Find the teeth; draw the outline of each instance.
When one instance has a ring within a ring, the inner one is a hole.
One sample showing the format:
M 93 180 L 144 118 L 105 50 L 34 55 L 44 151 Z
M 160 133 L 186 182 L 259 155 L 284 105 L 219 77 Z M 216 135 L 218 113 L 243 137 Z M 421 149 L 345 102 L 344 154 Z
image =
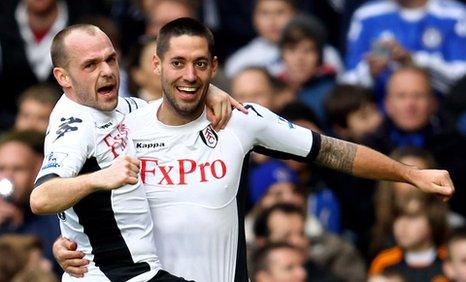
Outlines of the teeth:
M 194 92 L 198 89 L 195 87 L 184 87 L 178 86 L 180 87 L 176 87 L 181 91 L 190 92 Z

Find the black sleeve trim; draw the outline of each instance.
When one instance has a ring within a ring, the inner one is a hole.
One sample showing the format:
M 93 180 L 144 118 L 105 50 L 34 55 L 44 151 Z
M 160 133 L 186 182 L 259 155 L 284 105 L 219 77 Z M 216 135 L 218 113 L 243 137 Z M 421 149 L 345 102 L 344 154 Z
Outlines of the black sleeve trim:
M 57 177 L 59 177 L 59 175 L 54 173 L 50 173 L 52 174 L 48 174 L 41 177 L 35 182 L 34 187 L 34 188 L 39 186 L 47 181 Z
M 307 156 L 304 157 L 292 154 L 279 151 L 273 150 L 260 146 L 254 146 L 252 151 L 271 157 L 279 159 L 290 159 L 302 162 L 308 163 L 312 163 L 315 159 L 320 150 L 321 144 L 321 134 L 314 132 L 312 132 L 313 137 L 313 141 L 311 149 Z
M 124 98 L 124 99 L 126 102 L 128 106 L 129 110 L 129 112 L 133 112 L 132 111 L 131 103 L 126 99 L 128 98 Z

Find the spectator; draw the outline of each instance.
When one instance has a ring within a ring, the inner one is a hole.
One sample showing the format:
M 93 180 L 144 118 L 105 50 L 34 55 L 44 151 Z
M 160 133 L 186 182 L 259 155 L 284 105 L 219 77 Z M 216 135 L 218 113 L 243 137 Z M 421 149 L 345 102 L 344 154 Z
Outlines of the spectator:
M 297 16 L 287 24 L 282 33 L 279 44 L 281 55 L 285 66 L 285 70 L 280 76 L 283 80 L 287 82 L 297 94 L 298 99 L 304 103 L 314 111 L 322 122 L 326 122 L 325 112 L 323 110 L 323 103 L 326 96 L 334 84 L 335 71 L 333 68 L 323 64 L 323 52 L 325 41 L 324 35 L 319 31 L 323 28 L 320 23 L 308 16 Z
M 378 110 L 372 94 L 370 90 L 359 86 L 347 85 L 341 85 L 335 87 L 328 95 L 324 104 L 326 114 L 329 120 L 329 125 L 338 138 L 360 143 L 369 135 L 375 132 L 382 122 L 382 115 Z
M 466 73 L 466 51 L 462 46 L 466 46 L 466 32 L 465 23 L 466 11 L 464 5 L 454 0 L 449 1 L 435 0 L 409 0 L 403 1 L 384 0 L 370 2 L 357 9 L 354 14 L 348 36 L 346 66 L 348 71 L 344 76 L 344 82 L 361 84 L 367 87 L 377 87 L 377 101 L 381 101 L 384 87 L 392 71 L 400 65 L 414 63 L 427 69 L 432 76 L 432 81 L 436 90 L 445 93 L 452 84 Z
M 30 235 L 25 235 L 10 234 L 0 236 L 0 256 L 3 258 L 0 261 L 0 282 L 24 282 L 28 281 L 49 282 L 54 282 L 58 281 L 57 277 L 51 272 L 52 268 L 52 262 L 43 257 L 43 248 L 41 242 L 37 237 Z M 37 273 L 36 276 L 28 276 L 33 279 L 26 280 L 26 273 L 30 273 L 32 272 Z M 44 277 L 41 279 L 36 279 L 40 277 Z
M 391 231 L 397 205 L 402 202 L 407 193 L 413 190 L 414 187 L 406 183 L 381 181 L 375 194 L 374 202 L 376 219 L 375 225 L 373 226 L 371 244 L 371 254 L 373 255 L 383 250 L 395 245 L 394 239 Z M 420 148 L 412 147 L 399 147 L 389 155 L 394 159 L 406 164 L 425 169 L 431 169 L 436 168 L 436 163 L 432 155 L 428 152 Z M 448 212 L 448 220 L 449 226 L 456 227 L 464 224 L 464 218 L 454 213 Z
M 194 1 L 186 0 L 156 0 L 149 4 L 148 9 L 148 19 L 146 25 L 146 29 L 145 34 L 149 39 L 153 39 L 157 36 L 160 29 L 167 23 L 178 18 L 187 17 L 193 18 L 197 18 L 196 12 L 197 8 Z
M 292 204 L 278 204 L 263 211 L 258 217 L 255 223 L 254 228 L 256 239 L 256 246 L 261 247 L 268 243 L 279 242 L 286 242 L 298 248 L 306 259 L 306 268 L 308 272 L 308 278 L 312 277 L 313 268 L 321 268 L 329 277 L 336 276 L 353 281 L 362 281 L 365 276 L 365 270 L 364 263 L 355 249 L 348 244 L 337 237 L 325 233 L 310 241 L 305 232 L 305 214 L 302 209 Z
M 82 16 L 89 12 L 96 13 L 100 1 L 91 1 L 49 0 L 45 1 L 29 0 L 5 1 L 5 11 L 0 18 L 0 43 L 2 47 L 2 71 L 0 75 L 0 85 L 2 85 L 2 102 L 0 106 L 0 129 L 9 129 L 13 124 L 16 113 L 17 98 L 27 87 L 43 82 L 55 83 L 52 73 L 52 63 L 49 53 L 52 40 L 56 33 L 71 23 L 75 23 Z
M 442 266 L 442 261 L 445 257 L 445 251 L 437 248 L 443 243 L 447 230 L 447 225 L 446 214 L 447 210 L 446 205 L 433 195 L 425 194 L 417 190 L 408 191 L 397 207 L 395 218 L 393 225 L 393 232 L 397 246 L 382 252 L 373 260 L 369 272 L 370 276 L 379 274 L 385 271 L 396 271 L 402 274 L 409 281 L 435 281 L 443 277 Z
M 47 258 L 53 261 L 52 250 L 52 245 L 55 240 L 60 234 L 59 229 L 58 219 L 55 215 L 43 216 L 37 216 L 32 213 L 29 204 L 29 196 L 34 186 L 35 177 L 38 173 L 43 157 L 42 153 L 43 147 L 44 134 L 32 131 L 25 131 L 21 132 L 10 132 L 5 134 L 0 140 L 0 179 L 8 179 L 14 186 L 14 192 L 8 197 L 4 198 L 0 198 L 0 234 L 10 233 L 25 234 L 31 234 L 39 237 L 44 248 L 44 253 Z M 60 152 L 54 152 L 56 153 L 46 157 L 55 160 L 51 163 L 58 165 L 66 158 L 66 153 Z
M 333 173 L 326 169 L 311 165 L 302 163 L 292 160 L 287 160 L 285 163 L 299 175 L 299 180 L 307 191 L 307 207 L 308 213 L 316 217 L 320 222 L 326 231 L 336 234 L 340 234 L 341 226 L 340 220 L 341 216 L 340 209 L 340 203 L 331 186 L 327 185 L 327 175 L 331 176 Z M 320 132 L 319 123 L 316 116 L 311 109 L 301 103 L 297 102 L 288 105 L 283 108 L 280 114 L 282 117 L 291 122 L 318 132 Z
M 365 144 L 387 154 L 401 146 L 413 146 L 422 148 L 432 153 L 441 168 L 448 169 L 456 186 L 463 187 L 466 183 L 466 172 L 463 159 L 466 159 L 465 138 L 455 131 L 447 131 L 437 113 L 437 103 L 429 83 L 430 79 L 427 73 L 418 67 L 409 66 L 400 68 L 393 73 L 387 85 L 387 96 L 385 97 L 386 119 L 374 134 L 365 139 Z M 461 200 L 464 194 L 463 189 L 458 189 L 456 197 L 450 202 L 453 210 L 465 216 L 466 208 Z
M 48 120 L 51 112 L 60 95 L 58 89 L 52 85 L 48 84 L 40 84 L 29 87 L 22 93 L 18 100 L 18 107 L 19 111 L 16 117 L 14 128 L 19 131 L 26 130 L 35 130 L 45 134 L 48 124 Z
M 462 282 L 466 282 L 466 230 L 464 227 L 454 231 L 450 237 L 446 244 L 447 250 L 447 256 L 443 266 L 444 271 L 449 280 L 449 281 Z
M 298 14 L 296 1 L 292 0 L 255 0 L 253 10 L 253 25 L 259 35 L 246 45 L 235 52 L 227 60 L 225 67 L 226 76 L 231 78 L 239 71 L 248 66 L 261 66 L 266 68 L 272 75 L 276 75 L 283 71 L 283 64 L 280 58 L 280 52 L 278 46 L 281 32 L 291 19 Z M 333 47 L 327 46 L 325 48 L 324 61 L 335 67 L 339 71 L 342 64 L 339 55 Z
M 298 249 L 286 243 L 276 243 L 267 245 L 257 251 L 254 256 L 253 260 L 252 281 L 257 282 L 302 282 L 306 281 L 306 271 L 303 266 L 304 262 L 302 255 Z M 317 278 L 317 273 L 313 273 L 313 276 Z
M 380 274 L 376 275 L 373 276 L 368 279 L 368 282 L 407 282 L 403 275 L 400 274 L 400 273 L 392 271 L 387 271 Z M 437 281 L 440 282 L 442 281 Z
M 235 75 L 232 80 L 231 90 L 231 94 L 238 102 L 251 102 L 256 103 L 273 110 L 271 107 L 274 93 L 272 82 L 273 78 L 265 68 L 261 67 L 246 67 Z
M 142 99 L 146 101 L 150 101 L 158 99 L 162 97 L 162 89 L 160 77 L 158 75 L 154 74 L 152 62 L 152 58 L 155 53 L 156 40 L 152 39 L 142 44 L 138 44 L 134 46 L 129 55 L 128 63 L 129 79 L 129 91 L 131 95 Z

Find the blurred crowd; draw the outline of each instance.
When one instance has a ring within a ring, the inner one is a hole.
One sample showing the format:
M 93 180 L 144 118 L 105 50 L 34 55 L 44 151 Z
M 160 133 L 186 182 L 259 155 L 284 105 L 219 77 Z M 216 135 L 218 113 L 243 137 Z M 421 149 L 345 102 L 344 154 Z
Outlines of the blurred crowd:
M 119 94 L 151 101 L 162 97 L 161 83 L 151 68 L 157 34 L 163 24 L 180 17 L 193 17 L 203 21 L 214 33 L 221 70 L 213 82 L 241 102 L 254 102 L 271 109 L 288 121 L 325 134 L 369 146 L 403 163 L 421 168 L 440 168 L 449 170 L 457 192 L 447 204 L 432 195 L 425 195 L 406 183 L 376 182 L 356 178 L 319 167 L 274 159 L 251 152 L 248 171 L 244 175 L 241 189 L 248 189 L 247 210 L 245 225 L 251 280 L 259 282 L 276 281 L 466 281 L 466 206 L 463 202 L 466 194 L 466 5 L 458 0 L 132 0 L 1 0 L 0 8 L 0 281 L 56 281 L 61 271 L 54 261 L 51 246 L 59 234 L 58 216 L 34 216 L 29 208 L 29 196 L 43 157 L 43 142 L 50 113 L 61 92 L 54 80 L 49 52 L 52 39 L 57 32 L 70 24 L 89 23 L 98 26 L 110 37 L 118 52 L 121 73 Z

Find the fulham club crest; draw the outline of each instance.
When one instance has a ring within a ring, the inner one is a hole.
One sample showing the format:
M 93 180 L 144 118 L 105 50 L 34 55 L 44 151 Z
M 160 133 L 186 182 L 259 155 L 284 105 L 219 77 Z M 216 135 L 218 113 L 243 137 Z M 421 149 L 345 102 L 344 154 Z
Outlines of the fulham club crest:
M 218 136 L 214 130 L 212 129 L 211 125 L 209 125 L 201 131 L 199 133 L 202 140 L 207 146 L 211 148 L 215 148 L 218 142 Z

